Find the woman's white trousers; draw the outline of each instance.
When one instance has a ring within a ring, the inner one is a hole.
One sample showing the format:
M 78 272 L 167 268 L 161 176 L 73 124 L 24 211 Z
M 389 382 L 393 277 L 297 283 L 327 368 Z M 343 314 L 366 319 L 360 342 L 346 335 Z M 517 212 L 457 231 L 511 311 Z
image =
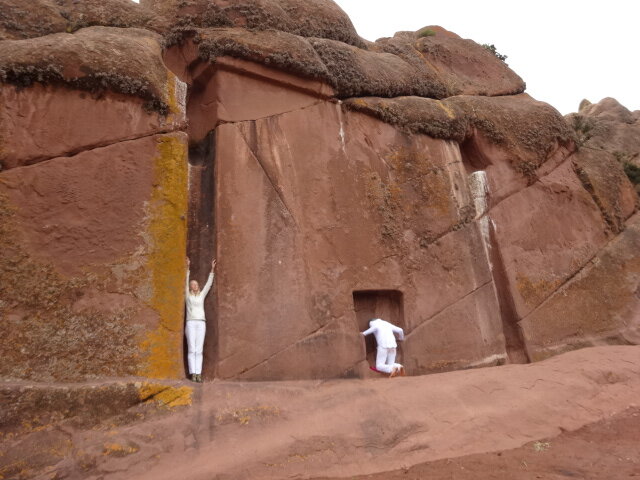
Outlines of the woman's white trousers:
M 185 333 L 187 341 L 188 351 L 188 366 L 190 374 L 201 374 L 203 361 L 203 350 L 206 328 L 206 322 L 198 320 L 190 320 L 186 322 Z

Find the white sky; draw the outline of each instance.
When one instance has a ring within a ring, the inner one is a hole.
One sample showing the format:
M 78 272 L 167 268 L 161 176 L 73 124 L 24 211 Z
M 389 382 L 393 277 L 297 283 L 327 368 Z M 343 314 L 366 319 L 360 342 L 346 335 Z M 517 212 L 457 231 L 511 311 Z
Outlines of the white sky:
M 614 97 L 631 110 L 640 110 L 640 0 L 538 0 L 531 2 L 496 0 L 335 0 L 350 17 L 361 37 L 372 40 L 403 30 L 416 30 L 427 25 L 439 25 L 464 37 L 482 43 L 494 44 L 499 52 L 506 55 L 508 65 L 526 81 L 528 93 L 537 99 L 548 102 L 564 114 L 577 111 L 580 100 L 586 98 L 595 103 L 605 97 Z
M 564 114 L 576 111 L 581 100 L 586 98 L 595 103 L 605 97 L 614 97 L 631 110 L 640 110 L 640 4 L 639 0 L 537 0 L 530 2 L 498 0 L 335 0 L 350 17 L 360 35 L 369 40 L 392 35 L 399 30 L 416 30 L 427 25 L 439 25 L 475 42 L 494 44 L 499 52 L 508 56 L 507 64 L 527 82 L 527 92 L 539 100 L 548 102 Z

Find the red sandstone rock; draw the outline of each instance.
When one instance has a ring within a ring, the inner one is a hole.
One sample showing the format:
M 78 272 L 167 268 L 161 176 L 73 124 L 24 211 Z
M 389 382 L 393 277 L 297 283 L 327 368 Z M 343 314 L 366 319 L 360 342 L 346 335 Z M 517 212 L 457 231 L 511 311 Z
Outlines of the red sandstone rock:
M 239 2 L 187 0 L 36 1 L 26 5 L 0 0 L 0 101 L 0 377 L 6 381 L 0 396 L 11 408 L 0 409 L 1 476 L 41 475 L 123 478 L 207 477 L 252 478 L 373 473 L 424 461 L 512 447 L 619 412 L 637 397 L 637 347 L 592 348 L 543 363 L 388 381 L 369 371 L 376 345 L 360 336 L 371 317 L 384 317 L 406 330 L 398 358 L 412 375 L 539 360 L 564 351 L 592 345 L 640 343 L 640 221 L 636 209 L 638 199 L 624 173 L 638 160 L 637 115 L 608 98 L 564 120 L 554 109 L 523 94 L 523 80 L 481 46 L 436 26 L 431 37 L 405 31 L 374 43 L 361 41 L 345 14 L 332 1 L 256 0 Z M 54 383 L 126 376 L 182 378 L 184 253 L 191 257 L 191 276 L 203 281 L 213 256 L 218 259 L 216 283 L 208 300 L 204 378 L 261 381 L 375 376 L 380 381 L 279 384 L 218 382 L 197 391 L 197 407 L 142 422 L 149 411 L 139 403 L 160 396 L 165 405 L 190 404 L 191 388 L 128 381 L 127 385 L 78 387 Z M 211 428 L 216 430 L 216 449 L 209 448 Z
M 84 27 L 97 25 L 119 27 L 145 27 L 150 20 L 151 14 L 138 4 L 128 0 L 31 0 L 27 2 L 20 0 L 0 0 L 0 7 L 2 14 L 0 21 L 0 40 L 32 38 L 60 32 L 72 32 Z
M 408 332 L 399 356 L 414 374 L 521 361 L 580 343 L 541 313 L 539 335 L 534 317 L 624 228 L 638 201 L 624 177 L 606 140 L 608 134 L 615 145 L 632 145 L 636 116 L 611 100 L 583 108 L 579 118 L 594 125 L 590 131 L 572 129 L 554 109 L 523 94 L 524 82 L 484 48 L 436 26 L 431 37 L 405 31 L 374 43 L 360 41 L 344 13 L 331 1 L 263 0 L 248 2 L 149 0 L 140 6 L 116 0 L 107 4 L 63 0 L 42 11 L 41 30 L 28 21 L 22 33 L 4 26 L 7 38 L 38 38 L 0 41 L 2 167 L 0 187 L 7 197 L 3 274 L 9 277 L 0 305 L 14 360 L 2 374 L 11 378 L 50 379 L 118 375 L 181 376 L 183 248 L 193 257 L 193 276 L 203 280 L 211 256 L 219 257 L 218 281 L 206 308 L 212 322 L 207 335 L 205 376 L 251 380 L 364 376 L 374 350 L 358 336 L 370 316 L 386 316 Z M 637 306 L 625 295 L 609 337 L 627 342 Z M 114 339 L 80 370 L 73 369 L 80 353 L 102 337 Z M 102 327 L 65 345 L 62 333 L 70 324 L 82 330 L 90 321 Z M 46 365 L 30 351 L 61 352 L 59 364 Z M 185 138 L 174 130 L 187 130 L 190 147 L 190 179 L 187 193 Z M 38 295 L 31 304 L 17 286 L 24 282 Z M 575 152 L 575 142 L 612 153 L 596 153 Z M 15 325 L 32 325 L 37 334 L 29 341 Z M 57 8 L 71 34 L 57 32 Z M 35 312 L 43 311 L 53 319 L 44 326 Z M 189 240 L 184 239 L 187 201 Z M 85 26 L 97 24 L 148 29 Z
M 638 344 L 640 339 L 640 261 L 637 254 L 640 244 L 640 217 L 637 213 L 626 223 L 626 229 L 603 249 L 565 284 L 560 287 L 540 306 L 521 321 L 532 360 L 538 360 L 568 350 L 586 346 L 616 343 L 629 344 Z
M 471 40 L 464 39 L 440 27 L 430 26 L 415 32 L 399 32 L 392 38 L 377 40 L 375 47 L 389 53 L 393 53 L 416 65 L 422 65 L 438 77 L 448 92 L 448 96 L 455 95 L 480 95 L 485 96 L 512 95 L 524 92 L 526 84 L 508 66 L 485 48 Z M 430 30 L 435 34 L 421 37 L 420 31 Z
M 30 38 L 64 31 L 67 25 L 66 19 L 61 15 L 59 10 L 53 0 L 35 0 L 32 2 L 25 2 L 22 0 L 2 0 L 0 3 L 0 8 L 2 12 L 0 19 L 0 40 Z
M 185 120 L 185 86 L 169 73 L 164 87 L 174 99 L 175 112 L 166 117 L 157 113 L 147 112 L 143 99 L 132 99 L 122 94 L 109 92 L 99 96 L 59 86 L 43 86 L 38 84 L 22 89 L 11 86 L 0 87 L 0 138 L 4 146 L 0 154 L 0 166 L 5 170 L 46 160 L 64 155 L 73 155 L 85 150 L 104 146 L 168 130 L 179 129 Z
M 63 34 L 0 44 L 0 61 L 6 81 L 16 85 L 3 85 L 0 89 L 0 137 L 4 146 L 0 155 L 0 163 L 3 170 L 63 155 L 70 155 L 89 149 L 164 131 L 180 128 L 185 120 L 186 87 L 163 65 L 156 36 L 146 31 L 95 27 L 85 29 L 73 35 Z M 160 108 L 161 112 L 153 111 L 152 106 Z M 42 81 L 53 85 L 41 85 Z
M 215 27 L 243 27 L 255 30 L 276 30 L 306 37 L 328 38 L 358 46 L 363 44 L 347 15 L 332 0 L 316 0 L 312 2 L 301 0 L 247 0 L 230 2 L 223 0 L 142 0 L 140 5 L 159 15 L 164 29 L 175 27 L 185 29 Z
M 167 90 L 167 71 L 162 61 L 159 36 L 146 30 L 138 29 L 123 29 L 104 27 L 89 27 L 81 30 L 74 34 L 61 33 L 27 40 L 5 41 L 0 44 L 0 78 L 2 82 L 24 87 L 37 83 L 50 83 L 61 84 L 96 93 L 109 90 L 142 98 L 148 102 L 148 109 L 169 113 L 170 94 Z
M 218 373 L 222 377 L 254 378 L 252 369 L 259 365 L 261 378 L 315 375 L 316 365 L 296 360 L 287 345 L 298 342 L 314 353 L 309 358 L 324 358 L 324 372 L 346 372 L 362 359 L 354 343 L 328 342 L 314 332 L 341 330 L 357 341 L 358 328 L 350 323 L 354 290 L 402 290 L 404 305 L 403 325 L 409 332 L 439 313 L 441 321 L 458 322 L 466 319 L 440 312 L 480 286 L 491 283 L 485 253 L 474 227 L 455 231 L 474 217 L 460 153 L 454 145 L 422 136 L 400 137 L 392 127 L 360 114 L 344 114 L 339 106 L 326 103 L 253 122 L 221 126 L 217 131 L 217 230 L 220 264 L 217 306 L 220 361 Z M 477 334 L 460 325 L 460 335 L 449 339 L 449 356 L 465 366 L 504 352 L 499 325 L 489 318 L 478 348 L 468 348 Z M 490 287 L 473 310 L 497 311 L 495 295 Z M 273 329 L 285 317 L 297 319 L 284 329 Z M 411 351 L 420 359 L 425 353 L 419 341 Z M 414 373 L 428 370 L 430 366 L 420 362 Z M 266 319 L 262 325 L 255 325 L 255 316 Z M 345 362 L 344 354 L 353 352 L 350 362 Z
M 621 160 L 626 160 L 638 164 L 640 160 L 640 143 L 639 136 L 640 126 L 638 122 L 638 111 L 632 113 L 612 98 L 605 98 L 600 103 L 587 105 L 579 113 L 567 115 L 567 121 L 576 131 L 585 147 L 604 150 L 616 155 Z
M 609 346 L 581 350 L 531 365 L 514 365 L 420 377 L 392 379 L 290 382 L 217 382 L 196 387 L 191 408 L 166 409 L 160 416 L 150 409 L 136 407 L 136 389 L 141 394 L 145 385 L 116 383 L 78 387 L 63 386 L 1 387 L 0 394 L 10 401 L 18 397 L 25 418 L 34 426 L 19 424 L 19 431 L 0 437 L 7 477 L 28 467 L 31 476 L 43 474 L 83 478 L 101 475 L 105 480 L 194 478 L 277 479 L 299 476 L 308 478 L 383 475 L 391 470 L 406 469 L 420 463 L 448 459 L 452 465 L 473 454 L 488 456 L 525 445 L 532 451 L 528 455 L 543 458 L 566 451 L 565 435 L 587 425 L 610 420 L 636 404 L 640 389 L 639 347 Z M 637 436 L 628 430 L 609 429 L 608 433 L 590 437 L 602 458 L 602 445 L 612 445 L 611 437 L 622 433 L 630 454 Z M 612 459 L 627 473 L 637 460 L 633 456 Z M 48 424 L 41 405 L 48 403 L 57 416 Z M 597 464 L 587 467 L 597 478 L 610 474 Z M 481 469 L 463 478 L 476 478 L 486 472 L 492 479 L 498 472 Z M 96 410 L 97 391 L 102 391 L 104 407 Z M 167 394 L 177 396 L 180 389 L 164 385 Z M 519 456 L 517 475 L 527 474 Z M 584 449 L 569 452 L 580 459 Z M 15 419 L 3 409 L 0 417 Z M 535 439 L 540 451 L 531 450 Z
M 613 155 L 605 151 L 583 148 L 573 158 L 574 166 L 579 177 L 586 189 L 590 192 L 601 211 L 606 222 L 614 233 L 619 233 L 624 227 L 624 222 L 635 212 L 638 202 L 638 197 L 632 184 L 626 176 L 622 163 Z
M 600 103 L 583 105 L 578 113 L 567 115 L 566 120 L 575 130 L 581 145 L 589 149 L 601 150 L 613 155 L 622 165 L 629 164 L 640 168 L 640 111 L 631 112 L 612 98 L 605 98 Z M 640 188 L 636 180 L 636 190 L 640 192 Z
M 504 262 L 518 317 L 523 318 L 592 259 L 607 242 L 606 225 L 596 204 L 577 178 L 571 162 L 567 160 L 553 171 L 531 186 L 507 198 L 491 209 L 489 215 L 494 225 L 497 244 Z
M 0 336 L 4 337 L 1 374 L 5 378 L 47 381 L 128 375 L 175 376 L 180 374 L 182 294 L 185 240 L 186 176 L 185 159 L 186 135 L 178 133 L 146 137 L 84 152 L 68 158 L 55 158 L 33 166 L 17 168 L 0 173 L 0 193 L 2 222 L 0 232 L 0 274 L 2 278 Z

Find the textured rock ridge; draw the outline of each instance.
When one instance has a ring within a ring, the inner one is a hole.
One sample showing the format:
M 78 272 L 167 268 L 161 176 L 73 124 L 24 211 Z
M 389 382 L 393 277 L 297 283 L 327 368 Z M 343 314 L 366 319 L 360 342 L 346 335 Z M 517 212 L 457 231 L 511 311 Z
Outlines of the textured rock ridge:
M 70 33 L 82 28 L 95 25 L 117 27 L 144 27 L 150 24 L 152 17 L 151 13 L 130 0 L 35 0 L 27 2 L 19 0 L 1 0 L 0 5 L 2 12 L 0 18 L 0 39 L 22 39 L 39 37 L 55 33 L 65 32 Z
M 640 178 L 636 143 L 638 115 L 608 98 L 564 119 L 555 109 L 526 95 L 522 79 L 486 48 L 437 26 L 369 42 L 359 38 L 346 14 L 331 1 L 261 0 L 242 2 L 188 0 L 106 1 L 39 0 L 29 4 L 1 0 L 0 83 L 0 193 L 1 197 L 0 310 L 5 343 L 0 376 L 11 380 L 66 381 L 136 375 L 174 379 L 183 376 L 183 256 L 191 256 L 193 278 L 204 279 L 212 256 L 219 258 L 216 288 L 206 305 L 208 319 L 204 377 L 248 380 L 353 377 L 367 377 L 374 350 L 358 336 L 370 317 L 381 316 L 401 325 L 408 334 L 399 356 L 413 374 L 534 361 L 566 350 L 604 343 L 638 342 L 637 193 L 629 179 Z
M 0 50 L 0 81 L 22 88 L 35 84 L 63 84 L 75 89 L 86 90 L 98 95 L 106 90 L 142 98 L 148 102 L 144 107 L 165 114 L 169 113 L 169 93 L 166 88 L 167 72 L 162 61 L 159 36 L 146 30 L 134 29 L 119 29 L 107 27 L 89 27 L 74 34 L 60 33 L 28 40 L 4 41 Z

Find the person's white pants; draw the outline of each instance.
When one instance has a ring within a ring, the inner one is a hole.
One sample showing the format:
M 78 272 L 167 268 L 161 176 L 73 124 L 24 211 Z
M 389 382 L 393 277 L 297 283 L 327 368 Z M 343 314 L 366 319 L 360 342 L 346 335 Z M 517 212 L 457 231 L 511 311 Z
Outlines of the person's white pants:
M 190 320 L 186 322 L 185 333 L 187 341 L 188 351 L 188 365 L 190 374 L 201 374 L 203 361 L 203 348 L 206 329 L 206 322 L 198 320 Z
M 392 373 L 393 369 L 401 367 L 401 364 L 395 363 L 396 353 L 396 348 L 391 348 L 377 347 L 376 364 L 376 370 L 386 373 Z

